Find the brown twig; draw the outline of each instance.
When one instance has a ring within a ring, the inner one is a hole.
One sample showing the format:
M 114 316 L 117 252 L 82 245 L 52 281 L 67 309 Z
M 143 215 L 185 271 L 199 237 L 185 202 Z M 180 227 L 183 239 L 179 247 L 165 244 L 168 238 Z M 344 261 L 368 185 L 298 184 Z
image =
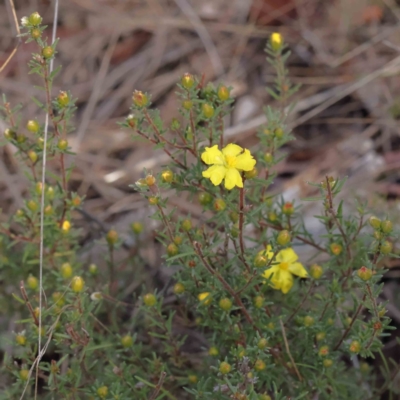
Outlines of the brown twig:
M 243 236 L 244 214 L 244 188 L 242 187 L 243 188 L 239 188 L 239 236 L 240 252 L 240 256 L 239 256 L 241 260 L 245 266 L 248 272 L 251 270 L 245 259 L 245 248 Z M 245 183 L 245 179 L 243 176 L 243 184 Z
M 315 281 L 311 282 L 310 286 L 307 292 L 297 307 L 289 317 L 286 321 L 284 325 L 287 325 L 297 313 L 300 309 L 308 297 L 312 290 L 314 286 L 314 282 Z
M 149 398 L 149 400 L 153 400 L 156 399 L 157 395 L 158 395 L 162 388 L 162 386 L 167 375 L 165 371 L 163 371 L 160 376 L 159 380 L 156 387 L 155 388 L 152 394 Z
M 38 326 L 39 326 L 39 321 L 36 316 L 34 312 L 33 308 L 30 302 L 25 289 L 23 280 L 20 283 L 20 289 L 22 296 L 25 301 L 26 306 L 27 304 L 28 309 L 34 320 L 35 325 Z M 41 309 L 39 312 L 41 313 Z
M 366 295 L 364 294 L 363 298 L 360 305 L 358 307 L 348 327 L 343 334 L 341 338 L 337 344 L 334 348 L 334 351 L 336 351 L 341 345 L 347 336 L 351 329 L 354 323 L 357 318 L 363 307 L 363 302 L 365 301 Z
M 337 218 L 336 213 L 333 207 L 333 198 L 330 183 L 329 178 L 330 177 L 326 176 L 326 180 L 328 195 L 328 202 L 329 206 L 328 211 L 331 215 L 333 220 L 340 232 L 346 245 L 346 250 L 348 257 L 349 260 L 351 260 L 351 253 L 350 244 L 346 235 L 340 222 Z
M 205 258 L 202 252 L 200 244 L 194 241 L 192 243 L 196 252 L 205 268 L 206 268 L 208 272 L 217 278 L 223 286 L 231 295 L 235 300 L 238 306 L 247 320 L 254 328 L 256 330 L 261 333 L 259 329 L 255 324 L 240 298 L 230 285 L 226 281 L 221 274 L 212 268 Z

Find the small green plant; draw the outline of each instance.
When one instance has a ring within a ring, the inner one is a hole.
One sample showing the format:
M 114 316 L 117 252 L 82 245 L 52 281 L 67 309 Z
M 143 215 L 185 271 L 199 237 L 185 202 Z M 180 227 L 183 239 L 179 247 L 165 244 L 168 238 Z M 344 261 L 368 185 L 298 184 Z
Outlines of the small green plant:
M 38 45 L 29 67 L 43 79 L 44 100 L 33 99 L 43 114 L 48 114 L 50 123 L 48 145 L 43 145 L 44 127 L 38 120 L 24 121 L 18 107 L 13 109 L 4 98 L 1 109 L 8 127 L 4 133 L 4 142 L 17 148 L 16 156 L 26 169 L 30 185 L 25 205 L 0 226 L 0 306 L 3 314 L 15 323 L 14 337 L 1 332 L 1 349 L 4 353 L 0 381 L 2 399 L 34 398 L 49 399 L 224 399 L 259 400 L 276 399 L 375 399 L 386 390 L 397 393 L 393 383 L 400 366 L 394 361 L 383 370 L 384 385 L 377 386 L 376 374 L 367 362 L 382 350 L 382 339 L 391 329 L 384 305 L 377 302 L 385 258 L 392 253 L 395 236 L 390 220 L 367 216 L 366 206 L 358 202 L 346 217 L 342 202 L 335 201 L 345 181 L 330 176 L 314 185 L 321 195 L 311 200 L 323 203 L 323 213 L 317 217 L 326 232 L 317 240 L 309 233 L 301 218 L 298 199 L 288 202 L 270 194 L 275 165 L 285 156 L 281 148 L 293 138 L 287 123 L 290 96 L 298 89 L 289 82 L 285 65 L 290 54 L 281 35 L 274 32 L 266 48 L 269 63 L 276 72 L 276 82 L 269 92 L 276 101 L 276 107 L 266 106 L 267 123 L 258 131 L 258 145 L 250 149 L 227 141 L 224 135 L 224 120 L 233 101 L 228 86 L 205 84 L 190 74 L 184 74 L 179 85 L 180 116 L 166 128 L 157 110 L 151 109 L 151 95 L 137 91 L 133 93 L 131 114 L 120 124 L 138 138 L 147 140 L 169 156 L 170 163 L 159 171 L 147 171 L 134 186 L 147 200 L 154 212 L 152 216 L 164 228 L 158 231 L 158 240 L 165 246 L 165 264 L 178 266 L 171 288 L 138 287 L 128 301 L 122 294 L 143 264 L 139 251 L 132 252 L 123 266 L 114 260 L 114 252 L 123 245 L 118 232 L 112 229 L 104 233 L 102 242 L 108 270 L 94 264 L 80 253 L 79 232 L 73 224 L 73 210 L 82 207 L 82 198 L 67 189 L 71 170 L 65 167 L 65 154 L 71 155 L 67 139 L 75 106 L 73 96 L 65 90 L 53 98 L 52 83 L 59 70 L 50 73 L 49 63 L 56 54 L 56 43 L 48 45 L 39 14 L 35 13 L 22 21 L 25 37 Z M 201 220 L 181 214 L 170 205 L 167 195 L 172 189 L 184 201 L 198 202 L 204 211 Z M 43 282 L 38 279 L 40 228 L 40 203 L 44 191 L 44 227 Z M 45 155 L 59 164 L 59 175 L 50 175 L 43 186 L 38 175 Z M 140 249 L 140 237 L 147 228 L 140 220 L 129 227 Z M 297 246 L 304 246 L 319 260 L 317 264 L 297 255 Z M 195 337 L 197 352 L 185 350 L 185 344 Z M 38 309 L 41 284 L 45 295 L 42 308 Z M 38 336 L 46 353 L 38 358 Z M 175 297 L 174 301 L 164 302 L 167 295 Z

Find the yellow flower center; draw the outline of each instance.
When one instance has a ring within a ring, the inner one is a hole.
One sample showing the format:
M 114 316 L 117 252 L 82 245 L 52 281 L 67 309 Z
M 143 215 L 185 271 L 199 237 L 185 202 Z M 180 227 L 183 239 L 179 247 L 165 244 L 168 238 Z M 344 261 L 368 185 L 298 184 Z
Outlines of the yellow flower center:
M 288 270 L 289 266 L 289 263 L 285 262 L 283 262 L 279 264 L 279 268 L 283 270 Z
M 225 158 L 225 163 L 228 168 L 234 168 L 236 164 L 236 157 L 234 156 L 230 156 L 226 155 Z

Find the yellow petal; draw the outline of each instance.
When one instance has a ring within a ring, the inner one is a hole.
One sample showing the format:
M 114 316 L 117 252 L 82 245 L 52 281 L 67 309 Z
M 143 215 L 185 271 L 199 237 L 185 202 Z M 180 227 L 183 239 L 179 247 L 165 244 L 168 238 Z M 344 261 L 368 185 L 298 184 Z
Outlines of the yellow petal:
M 271 260 L 273 258 L 274 254 L 273 249 L 272 251 L 272 247 L 271 245 L 267 245 L 267 246 L 265 250 L 266 251 L 262 251 L 263 255 L 264 255 L 269 259 L 267 260 Z M 273 264 L 276 260 L 276 256 L 275 259 L 273 262 Z M 279 256 L 279 253 L 278 254 Z
M 298 257 L 294 250 L 292 248 L 288 248 L 280 251 L 278 255 L 280 263 L 281 262 L 286 262 L 290 264 L 291 264 L 297 261 L 298 259 Z
M 243 181 L 241 176 L 237 169 L 233 168 L 228 168 L 226 172 L 225 181 L 225 188 L 229 190 L 233 189 L 236 185 L 237 186 L 241 188 L 243 187 Z
M 285 294 L 289 292 L 293 285 L 293 277 L 291 273 L 287 271 L 282 271 L 281 269 L 280 278 L 280 288 L 283 294 L 284 293 Z
M 210 167 L 206 170 L 202 172 L 202 176 L 210 179 L 212 183 L 216 186 L 220 184 L 225 177 L 226 173 L 226 168 L 220 165 L 215 165 Z
M 293 274 L 298 276 L 302 278 L 306 278 L 308 275 L 307 271 L 306 270 L 303 265 L 299 262 L 295 262 L 295 263 L 290 264 L 288 270 Z
M 281 284 L 280 280 L 280 276 L 281 272 L 278 266 L 274 266 L 264 271 L 265 272 L 261 275 L 267 279 L 270 279 L 270 282 L 269 282 L 272 287 L 276 289 L 280 289 Z
M 222 150 L 223 155 L 226 156 L 231 156 L 231 157 L 239 155 L 243 150 L 243 148 L 235 144 L 231 144 L 233 143 L 229 144 L 223 149 Z
M 201 157 L 202 161 L 208 165 L 215 164 L 223 164 L 223 156 L 221 152 L 218 148 L 218 145 L 214 145 L 213 147 L 206 147 L 204 152 L 202 153 Z
M 238 156 L 237 155 L 235 167 L 238 169 L 245 171 L 251 171 L 254 167 L 256 163 L 256 161 L 253 157 L 248 149 L 244 149 L 244 153 Z

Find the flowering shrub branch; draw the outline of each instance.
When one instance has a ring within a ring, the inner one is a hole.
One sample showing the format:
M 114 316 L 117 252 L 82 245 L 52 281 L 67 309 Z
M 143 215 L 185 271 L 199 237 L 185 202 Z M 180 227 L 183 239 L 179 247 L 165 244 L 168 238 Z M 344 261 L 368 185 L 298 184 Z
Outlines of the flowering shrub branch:
M 393 253 L 396 234 L 389 218 L 367 217 L 366 207 L 360 203 L 344 212 L 344 205 L 335 201 L 345 181 L 328 176 L 321 182 L 313 184 L 320 195 L 309 200 L 323 204 L 323 212 L 317 217 L 326 232 L 317 239 L 302 221 L 298 199 L 287 201 L 272 195 L 270 188 L 275 176 L 274 168 L 282 158 L 285 144 L 294 139 L 287 123 L 290 97 L 297 89 L 288 78 L 286 63 L 290 54 L 281 34 L 273 33 L 266 48 L 269 63 L 276 73 L 276 81 L 268 90 L 277 105 L 265 108 L 267 123 L 258 132 L 259 143 L 251 149 L 224 139 L 224 117 L 230 113 L 233 101 L 228 86 L 207 84 L 188 73 L 183 76 L 179 86 L 180 115 L 166 128 L 157 110 L 151 109 L 151 96 L 138 90 L 133 93 L 130 113 L 121 124 L 137 138 L 147 140 L 169 157 L 170 163 L 159 171 L 148 171 L 132 186 L 147 199 L 152 218 L 158 223 L 157 238 L 165 249 L 165 266 L 173 266 L 172 283 L 155 289 L 143 283 L 143 276 L 148 268 L 140 250 L 144 243 L 143 235 L 151 229 L 140 221 L 135 221 L 130 228 L 136 245 L 130 249 L 115 229 L 106 230 L 100 242 L 104 250 L 104 265 L 97 265 L 84 255 L 72 217 L 77 208 L 85 216 L 82 199 L 68 188 L 70 170 L 65 168 L 65 157 L 70 154 L 67 138 L 75 106 L 71 95 L 64 91 L 53 97 L 52 84 L 59 70 L 49 73 L 49 61 L 55 56 L 57 43 L 49 46 L 42 36 L 46 33 L 40 15 L 35 13 L 22 20 L 23 36 L 39 46 L 30 63 L 30 69 L 44 80 L 44 100 L 34 99 L 39 111 L 49 114 L 51 123 L 48 149 L 43 146 L 44 127 L 36 119 L 20 125 L 19 108 L 12 108 L 5 98 L 1 109 L 8 127 L 4 133 L 4 144 L 17 148 L 16 158 L 25 166 L 30 179 L 30 187 L 24 206 L 0 226 L 0 274 L 8 289 L 0 293 L 0 302 L 7 316 L 20 315 L 14 337 L 6 338 L 12 345 L 11 356 L 7 354 L 1 367 L 8 385 L 3 399 L 19 399 L 23 392 L 33 398 L 40 388 L 41 398 L 140 399 L 182 398 L 254 400 L 305 399 L 353 399 L 376 398 L 388 389 L 395 393 L 393 382 L 400 368 L 395 360 L 393 369 L 383 372 L 384 384 L 380 388 L 372 378 L 371 358 L 382 353 L 382 339 L 392 328 L 384 306 L 378 299 L 385 262 Z M 38 309 L 39 287 L 37 276 L 39 231 L 39 199 L 43 192 L 45 200 L 44 221 L 44 291 L 46 295 L 42 310 Z M 172 207 L 165 190 L 176 192 L 181 201 L 196 202 L 203 210 L 201 219 L 181 214 Z M 59 161 L 59 174 L 49 178 L 43 188 L 36 175 L 46 153 Z M 43 336 L 45 357 L 39 362 L 36 343 Z M 30 371 L 37 363 L 39 380 L 33 380 Z M 122 262 L 115 254 L 120 251 L 128 251 Z M 39 314 L 44 322 L 40 330 Z

